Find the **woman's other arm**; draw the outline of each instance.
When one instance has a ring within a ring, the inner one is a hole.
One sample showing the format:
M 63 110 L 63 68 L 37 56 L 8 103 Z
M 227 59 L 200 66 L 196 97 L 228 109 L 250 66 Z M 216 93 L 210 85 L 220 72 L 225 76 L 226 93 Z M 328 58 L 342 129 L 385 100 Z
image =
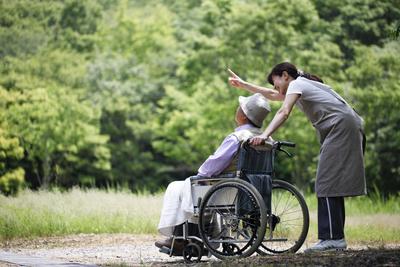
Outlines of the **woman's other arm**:
M 285 99 L 280 109 L 278 110 L 273 119 L 262 134 L 258 136 L 252 138 L 250 142 L 253 145 L 260 145 L 272 135 L 288 118 L 292 110 L 294 105 L 300 96 L 299 94 L 288 94 L 290 95 L 286 95 Z

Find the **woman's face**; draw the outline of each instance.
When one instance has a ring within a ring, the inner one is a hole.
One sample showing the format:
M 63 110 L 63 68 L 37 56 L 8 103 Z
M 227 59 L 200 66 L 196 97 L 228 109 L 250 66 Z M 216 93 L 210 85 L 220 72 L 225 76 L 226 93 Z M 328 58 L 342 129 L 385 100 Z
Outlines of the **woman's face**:
M 289 79 L 291 78 L 286 71 L 284 71 L 281 76 L 277 75 L 273 75 L 272 78 L 272 80 L 274 84 L 274 89 L 278 90 L 281 94 L 285 95 L 290 82 L 293 79 Z

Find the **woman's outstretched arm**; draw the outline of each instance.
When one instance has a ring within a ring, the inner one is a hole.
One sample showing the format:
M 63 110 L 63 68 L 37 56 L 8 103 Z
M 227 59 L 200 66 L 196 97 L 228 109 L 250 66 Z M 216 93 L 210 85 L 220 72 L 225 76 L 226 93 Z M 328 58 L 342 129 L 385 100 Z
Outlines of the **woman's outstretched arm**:
M 270 100 L 275 101 L 283 101 L 285 97 L 284 95 L 279 93 L 277 90 L 264 87 L 260 86 L 247 82 L 243 80 L 236 74 L 231 70 L 229 68 L 228 71 L 230 73 L 229 82 L 232 86 L 246 90 L 252 93 L 260 93 L 265 97 Z

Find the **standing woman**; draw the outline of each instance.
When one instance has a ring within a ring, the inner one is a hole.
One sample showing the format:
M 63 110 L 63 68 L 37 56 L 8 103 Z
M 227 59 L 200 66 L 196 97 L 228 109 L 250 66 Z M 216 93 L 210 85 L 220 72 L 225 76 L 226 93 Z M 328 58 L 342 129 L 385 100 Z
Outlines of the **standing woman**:
M 275 88 L 269 89 L 246 82 L 230 70 L 231 77 L 229 81 L 232 86 L 244 89 L 253 93 L 260 93 L 270 100 L 284 101 L 282 105 L 275 115 L 273 119 L 262 134 L 251 139 L 252 144 L 259 145 L 271 136 L 288 118 L 295 104 L 307 117 L 317 131 L 321 146 L 316 177 L 315 189 L 318 200 L 318 236 L 319 242 L 305 251 L 306 252 L 345 249 L 347 246 L 344 235 L 345 215 L 344 197 L 366 195 L 366 187 L 363 154 L 365 147 L 365 136 L 362 129 L 363 120 L 347 103 L 343 98 L 334 91 L 317 76 L 301 72 L 291 63 L 285 62 L 276 65 L 268 75 L 268 80 Z

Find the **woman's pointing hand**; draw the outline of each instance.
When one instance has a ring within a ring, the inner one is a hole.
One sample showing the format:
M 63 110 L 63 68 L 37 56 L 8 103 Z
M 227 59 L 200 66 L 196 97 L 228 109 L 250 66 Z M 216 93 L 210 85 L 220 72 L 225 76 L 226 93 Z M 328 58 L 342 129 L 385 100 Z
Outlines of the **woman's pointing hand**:
M 229 80 L 229 84 L 234 87 L 240 88 L 244 88 L 245 82 L 236 74 L 231 70 L 228 67 L 228 71 L 230 75 Z

